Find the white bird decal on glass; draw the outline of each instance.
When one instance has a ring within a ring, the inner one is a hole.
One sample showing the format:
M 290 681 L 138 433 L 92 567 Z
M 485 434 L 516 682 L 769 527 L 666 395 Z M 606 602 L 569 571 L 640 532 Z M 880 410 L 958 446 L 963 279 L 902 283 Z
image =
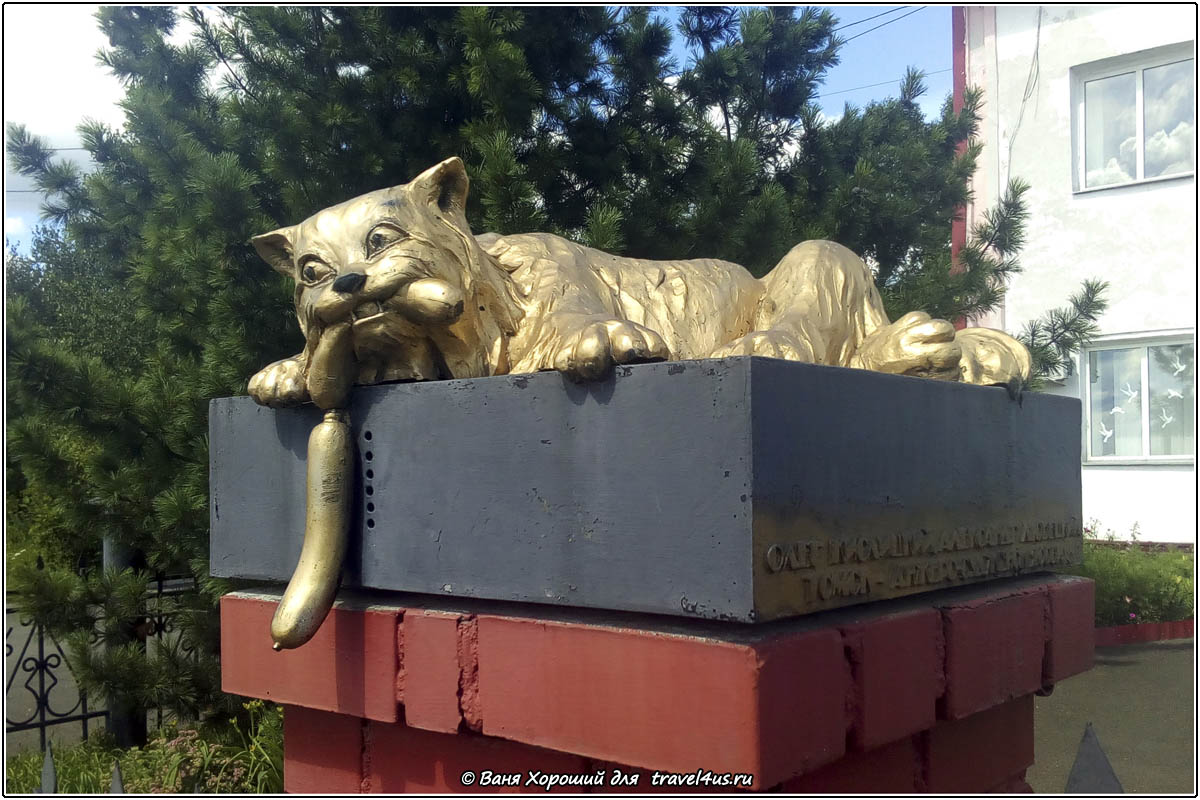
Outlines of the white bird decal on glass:
M 1107 429 L 1102 420 L 1101 420 L 1099 424 L 1099 430 L 1103 438 L 1103 442 L 1107 443 L 1111 438 L 1114 434 L 1114 430 Z
M 1138 402 L 1140 398 L 1140 391 L 1132 388 L 1130 382 L 1126 382 L 1124 388 L 1120 390 L 1126 397 L 1128 401 Z
M 1167 389 L 1167 395 L 1168 399 L 1181 399 L 1183 396 L 1181 392 L 1177 390 L 1173 389 Z
M 1117 405 L 1108 413 L 1115 415 L 1116 414 L 1124 414 L 1125 412 L 1121 406 Z
M 1173 355 L 1173 365 L 1174 370 L 1172 375 L 1177 376 L 1187 368 L 1187 365 L 1182 363 L 1178 355 Z
M 1160 418 L 1162 422 L 1161 428 L 1165 429 L 1165 427 L 1174 421 L 1174 417 L 1168 414 L 1166 407 L 1160 407 Z

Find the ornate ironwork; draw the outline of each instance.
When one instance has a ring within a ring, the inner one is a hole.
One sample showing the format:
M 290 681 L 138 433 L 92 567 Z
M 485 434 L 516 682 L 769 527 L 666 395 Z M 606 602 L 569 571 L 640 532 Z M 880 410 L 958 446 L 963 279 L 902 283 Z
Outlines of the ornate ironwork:
M 18 616 L 16 626 L 6 623 L 6 661 L 16 652 L 11 640 L 12 634 L 18 630 L 26 631 L 19 653 L 13 662 L 6 681 L 6 698 L 8 698 L 19 675 L 26 676 L 19 688 L 28 692 L 33 698 L 33 709 L 25 719 L 13 719 L 6 716 L 6 734 L 28 730 L 38 730 L 40 748 L 44 751 L 47 745 L 47 729 L 54 726 L 76 722 L 80 723 L 83 738 L 87 739 L 90 720 L 108 715 L 106 710 L 89 710 L 86 692 L 78 691 L 74 704 L 63 710 L 60 705 L 69 701 L 69 696 L 53 692 L 59 685 L 58 670 L 65 665 L 69 669 L 64 651 L 54 636 L 28 618 Z M 6 602 L 6 617 L 10 618 L 17 612 Z M 16 705 L 11 701 L 5 704 L 8 709 L 13 709 Z M 13 595 L 8 593 L 6 600 Z
M 196 586 L 193 577 L 170 577 L 157 573 L 151 589 L 147 595 L 147 615 L 145 627 L 145 635 L 148 642 L 152 638 L 160 649 L 175 645 L 185 655 L 195 657 L 194 647 L 185 640 L 174 638 L 177 633 L 176 619 L 183 609 L 179 601 L 195 595 Z M 164 720 L 164 709 L 160 706 L 155 708 L 155 726 L 161 727 Z
M 80 689 L 72 695 L 60 678 L 63 670 L 72 671 L 62 646 L 51 633 L 17 610 L 12 602 L 16 592 L 7 592 L 6 597 L 5 651 L 6 655 L 6 734 L 32 730 L 38 730 L 40 750 L 46 751 L 48 728 L 78 722 L 82 738 L 86 739 L 94 720 L 104 717 L 107 725 L 108 710 L 91 706 L 86 692 Z M 161 647 L 176 633 L 175 617 L 180 613 L 179 601 L 195 593 L 195 579 L 166 576 L 159 573 L 146 595 L 147 616 L 143 628 L 147 639 L 153 638 Z M 22 718 L 9 717 L 8 713 L 27 704 L 20 703 L 21 698 L 32 699 L 32 710 Z M 163 725 L 163 709 L 159 706 L 155 711 L 157 725 Z M 179 649 L 186 654 L 193 654 L 193 648 L 185 643 L 179 643 Z M 43 566 L 40 557 L 37 566 Z

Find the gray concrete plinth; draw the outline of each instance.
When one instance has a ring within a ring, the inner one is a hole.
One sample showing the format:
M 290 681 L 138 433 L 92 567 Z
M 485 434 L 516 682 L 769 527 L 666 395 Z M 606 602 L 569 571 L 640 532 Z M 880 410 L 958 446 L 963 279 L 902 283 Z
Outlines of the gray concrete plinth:
M 1078 561 L 1081 529 L 1079 400 L 1028 394 L 1019 405 L 1004 390 L 758 358 L 738 358 L 625 366 L 604 382 L 577 386 L 556 373 L 356 388 L 350 410 L 357 451 L 353 534 L 343 586 L 755 622 L 1029 572 Z M 286 582 L 297 561 L 304 531 L 306 438 L 321 415 L 313 406 L 281 411 L 260 407 L 247 397 L 215 400 L 210 408 L 212 571 L 215 576 Z

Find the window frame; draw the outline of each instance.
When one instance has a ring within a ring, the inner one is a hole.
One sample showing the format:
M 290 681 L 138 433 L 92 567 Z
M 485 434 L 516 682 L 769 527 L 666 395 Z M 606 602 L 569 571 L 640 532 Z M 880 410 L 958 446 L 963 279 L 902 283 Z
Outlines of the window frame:
M 1149 455 L 1150 443 L 1150 403 L 1145 401 L 1149 391 L 1149 349 L 1153 347 L 1191 344 L 1195 351 L 1196 343 L 1195 332 L 1189 330 L 1150 331 L 1141 335 L 1125 335 L 1099 337 L 1079 351 L 1077 363 L 1083 416 L 1083 433 L 1082 462 L 1084 466 L 1104 466 L 1195 465 L 1195 455 Z M 1092 435 L 1091 366 L 1090 353 L 1111 350 L 1129 350 L 1141 350 L 1141 386 L 1143 401 L 1138 404 L 1142 412 L 1142 455 L 1094 456 L 1091 451 L 1093 439 Z
M 1143 86 L 1145 70 L 1189 60 L 1196 61 L 1195 41 L 1186 41 L 1080 65 L 1070 68 L 1071 99 L 1072 163 L 1072 187 L 1075 194 L 1088 193 L 1196 177 L 1196 155 L 1193 151 L 1193 170 L 1164 176 L 1136 177 L 1129 181 L 1090 187 L 1086 186 L 1086 132 L 1085 87 L 1087 83 L 1129 73 L 1135 73 L 1135 137 L 1137 141 L 1135 156 L 1135 171 L 1138 176 L 1144 176 L 1145 146 L 1144 90 Z M 1192 124 L 1195 129 L 1196 118 L 1193 110 Z

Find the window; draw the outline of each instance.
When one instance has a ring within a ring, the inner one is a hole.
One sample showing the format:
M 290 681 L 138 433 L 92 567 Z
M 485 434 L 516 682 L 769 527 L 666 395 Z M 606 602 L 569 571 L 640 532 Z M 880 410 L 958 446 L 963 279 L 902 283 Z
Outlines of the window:
M 1195 169 L 1194 68 L 1191 42 L 1072 68 L 1072 84 L 1075 101 L 1076 187 L 1078 191 L 1193 174 Z
M 1140 461 L 1192 461 L 1195 444 L 1195 348 L 1191 341 L 1132 346 L 1102 346 L 1089 349 L 1084 355 L 1087 396 L 1084 400 L 1087 411 L 1087 460 L 1092 463 Z

